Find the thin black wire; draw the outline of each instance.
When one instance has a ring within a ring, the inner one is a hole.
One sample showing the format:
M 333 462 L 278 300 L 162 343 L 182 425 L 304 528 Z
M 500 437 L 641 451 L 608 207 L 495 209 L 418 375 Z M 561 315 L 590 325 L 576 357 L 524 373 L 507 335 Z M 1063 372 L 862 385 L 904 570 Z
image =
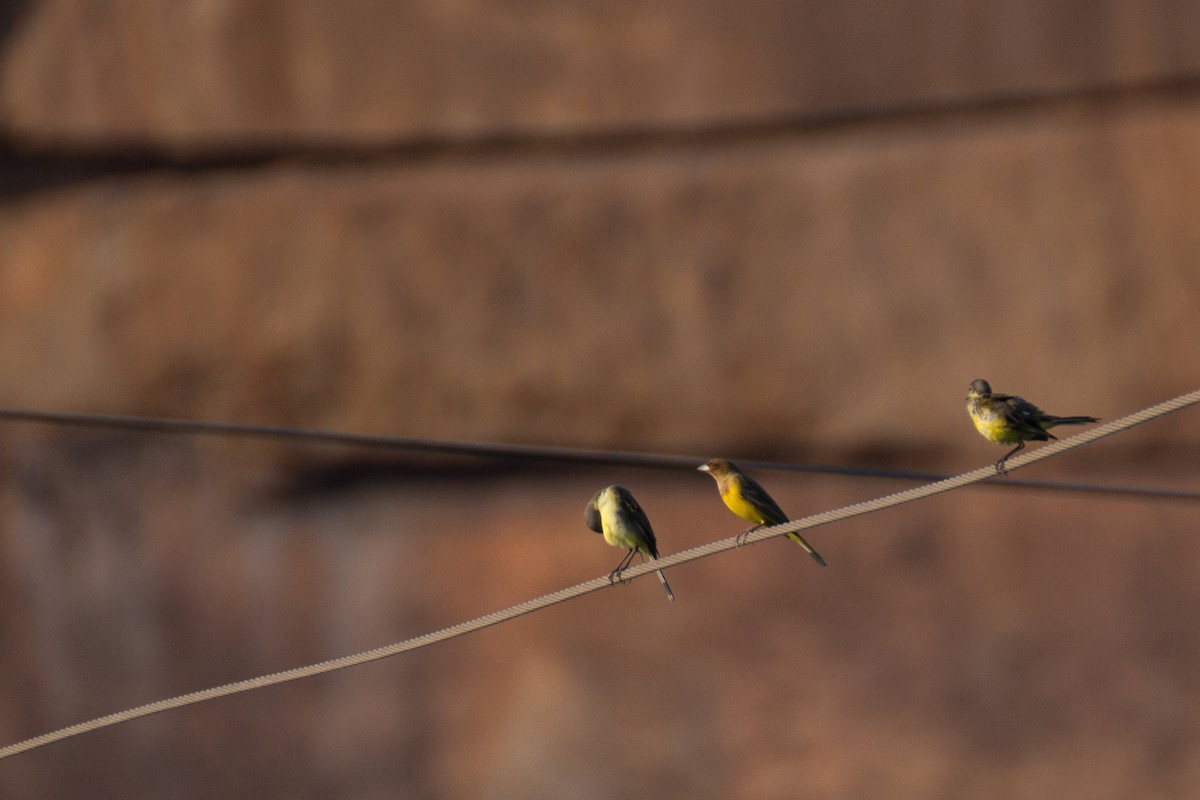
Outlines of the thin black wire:
M 214 699 L 356 666 L 407 652 L 471 633 L 613 585 L 612 576 L 594 579 L 463 622 L 390 645 L 314 664 L 234 682 L 150 703 L 66 727 L 0 748 L 0 760 L 62 740 L 143 717 Z M 755 530 L 743 536 L 729 537 L 633 566 L 621 573 L 622 580 L 632 580 L 659 569 L 665 569 L 735 549 L 743 542 L 749 544 L 901 505 L 969 485 L 996 479 L 995 467 L 989 466 L 889 495 L 819 513 L 778 525 Z M 1200 389 L 1032 450 L 1020 453 L 1007 462 L 1008 468 L 1014 470 L 1129 429 L 1161 416 L 1200 403 Z
M 426 438 L 352 433 L 278 426 L 199 421 L 106 414 L 49 411 L 0 407 L 0 420 L 83 427 L 97 427 L 171 434 L 310 441 L 335 446 L 495 459 L 674 469 L 694 469 L 708 457 L 698 456 L 590 449 L 557 446 L 455 441 Z M 983 487 L 1096 494 L 1102 496 L 1181 501 L 1200 501 L 1200 491 L 1055 481 L 1022 480 L 1010 478 L 1005 481 L 979 484 Z M 742 467 L 850 477 L 908 481 L 925 483 L 945 480 L 949 475 L 932 472 L 737 459 Z

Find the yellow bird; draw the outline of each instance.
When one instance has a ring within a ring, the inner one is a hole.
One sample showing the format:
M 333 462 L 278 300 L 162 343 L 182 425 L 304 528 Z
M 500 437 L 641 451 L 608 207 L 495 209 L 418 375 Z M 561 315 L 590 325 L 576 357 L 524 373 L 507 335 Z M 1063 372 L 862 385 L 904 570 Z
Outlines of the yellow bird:
M 1058 425 L 1074 425 L 1098 422 L 1098 418 L 1087 416 L 1077 416 L 1063 417 L 1046 414 L 1040 408 L 1020 397 L 994 393 L 986 380 L 976 379 L 970 385 L 966 399 L 967 411 L 976 429 L 989 442 L 1017 445 L 996 462 L 996 470 L 999 475 L 1006 472 L 1004 465 L 1008 458 L 1023 449 L 1026 441 L 1045 441 L 1057 438 L 1049 433 L 1048 429 Z
M 697 469 L 709 473 L 716 481 L 720 495 L 726 506 L 738 516 L 756 524 L 739 535 L 743 536 L 762 526 L 783 524 L 789 520 L 769 494 L 752 478 L 744 474 L 734 465 L 725 459 L 713 458 Z M 797 533 L 788 533 L 787 537 L 796 542 L 822 567 L 826 566 L 825 560 Z
M 647 516 L 631 493 L 621 486 L 611 485 L 596 493 L 587 504 L 584 511 L 584 521 L 588 528 L 603 535 L 605 541 L 612 546 L 627 549 L 628 553 L 610 575 L 610 579 L 619 580 L 620 573 L 629 566 L 635 554 L 641 553 L 653 560 L 658 558 L 656 538 Z M 655 570 L 670 600 L 675 599 L 667 579 L 661 570 Z

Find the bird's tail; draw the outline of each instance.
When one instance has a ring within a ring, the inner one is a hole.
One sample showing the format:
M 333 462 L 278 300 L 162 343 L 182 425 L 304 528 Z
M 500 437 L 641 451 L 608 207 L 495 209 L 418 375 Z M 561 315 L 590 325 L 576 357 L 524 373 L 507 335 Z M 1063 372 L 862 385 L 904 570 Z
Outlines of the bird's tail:
M 822 567 L 826 567 L 827 564 L 821 555 L 802 537 L 798 534 L 794 533 L 790 533 L 786 536 L 796 542 Z
M 671 588 L 664 574 L 661 570 L 656 570 L 656 573 L 662 584 L 665 590 L 669 600 L 674 601 L 675 597 Z
M 1042 421 L 1043 428 L 1053 427 L 1059 425 L 1074 425 L 1094 423 L 1101 421 L 1097 418 L 1089 416 L 1073 416 L 1065 417 L 1046 415 Z

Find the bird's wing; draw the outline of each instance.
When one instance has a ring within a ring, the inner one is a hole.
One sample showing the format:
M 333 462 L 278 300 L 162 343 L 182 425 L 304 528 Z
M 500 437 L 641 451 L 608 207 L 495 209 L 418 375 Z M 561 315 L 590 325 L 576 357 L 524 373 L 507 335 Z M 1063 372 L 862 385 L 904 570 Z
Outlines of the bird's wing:
M 766 524 L 772 525 L 781 524 L 788 521 L 788 518 L 769 494 L 752 478 L 743 474 L 741 478 L 741 491 L 745 500 L 761 512 L 766 519 Z
M 1012 396 L 1006 398 L 1004 406 L 1004 415 L 1006 420 L 1014 429 L 1037 436 L 1047 436 L 1039 422 L 1046 416 L 1036 405 L 1019 397 Z
M 651 556 L 657 558 L 658 554 L 655 535 L 647 516 L 634 497 L 626 491 L 619 494 L 619 510 L 637 530 L 640 535 L 646 541 Z

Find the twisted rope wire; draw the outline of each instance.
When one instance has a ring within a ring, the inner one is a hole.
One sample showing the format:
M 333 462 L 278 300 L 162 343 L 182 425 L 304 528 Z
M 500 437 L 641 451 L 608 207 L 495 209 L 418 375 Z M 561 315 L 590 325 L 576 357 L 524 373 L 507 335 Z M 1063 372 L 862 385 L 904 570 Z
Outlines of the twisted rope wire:
M 154 702 L 65 727 L 0 748 L 0 760 L 69 738 L 143 717 L 210 700 L 360 665 L 414 650 L 490 627 L 565 601 L 615 585 L 609 577 L 602 576 L 473 619 L 396 643 L 355 654 L 206 689 Z M 989 466 L 929 484 L 754 531 L 747 536 L 721 539 L 629 568 L 620 575 L 622 581 L 630 581 L 654 571 L 684 564 L 737 548 L 739 537 L 746 545 L 907 503 L 997 477 L 995 466 Z M 1200 402 L 1200 389 L 1028 452 L 1023 452 L 1005 462 L 1009 472 L 1114 434 Z

